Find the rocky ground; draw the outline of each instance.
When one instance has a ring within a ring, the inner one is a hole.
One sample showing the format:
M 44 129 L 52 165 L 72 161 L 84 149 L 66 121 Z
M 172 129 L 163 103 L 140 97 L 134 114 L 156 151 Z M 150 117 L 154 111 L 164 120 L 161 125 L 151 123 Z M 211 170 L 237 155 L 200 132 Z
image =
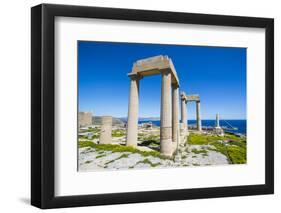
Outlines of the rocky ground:
M 82 135 L 79 139 L 79 148 L 78 171 L 114 170 L 148 168 L 158 168 L 194 166 L 222 165 L 231 164 L 243 164 L 247 162 L 246 148 L 247 146 L 246 137 L 239 137 L 234 135 L 228 134 L 224 136 L 217 136 L 211 132 L 198 133 L 195 131 L 191 131 L 187 141 L 182 146 L 178 147 L 178 150 L 176 154 L 173 158 L 162 157 L 159 151 L 160 145 L 160 131 L 159 127 L 154 126 L 150 128 L 139 127 L 138 132 L 138 148 L 136 149 L 125 146 L 126 140 L 126 130 L 124 127 L 114 126 L 112 133 L 112 144 L 106 145 L 99 145 L 99 128 L 97 127 L 87 130 L 95 134 L 92 138 L 88 138 Z
M 115 152 L 104 150 L 99 150 L 94 148 L 86 147 L 79 149 L 79 171 L 94 171 L 102 169 L 117 170 L 123 169 L 146 168 L 156 168 L 192 166 L 197 166 L 218 165 L 229 164 L 228 159 L 225 155 L 215 151 L 212 151 L 213 147 L 210 145 L 189 145 L 185 147 L 180 147 L 178 152 L 174 158 L 175 159 L 163 159 L 158 157 L 150 156 L 144 156 L 138 153 L 126 152 Z

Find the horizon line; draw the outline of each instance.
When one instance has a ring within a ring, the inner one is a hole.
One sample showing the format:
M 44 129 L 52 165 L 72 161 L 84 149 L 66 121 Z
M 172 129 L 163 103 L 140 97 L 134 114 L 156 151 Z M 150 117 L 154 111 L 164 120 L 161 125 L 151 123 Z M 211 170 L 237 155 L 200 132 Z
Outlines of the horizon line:
M 220 117 L 220 120 L 247 120 L 247 118 L 225 118 L 221 119 Z M 160 117 L 152 117 L 154 116 L 146 117 L 141 117 L 141 115 L 138 119 L 138 120 L 141 119 L 146 119 L 151 120 L 148 118 L 153 118 L 159 120 L 161 120 Z M 127 116 L 111 116 L 114 118 L 123 119 L 123 118 L 127 118 Z M 205 119 L 200 119 L 203 120 L 216 120 L 216 118 L 203 118 Z M 98 117 L 107 116 L 109 115 L 94 115 L 91 117 Z M 193 119 L 187 119 L 190 120 L 196 120 L 196 118 L 191 118 Z

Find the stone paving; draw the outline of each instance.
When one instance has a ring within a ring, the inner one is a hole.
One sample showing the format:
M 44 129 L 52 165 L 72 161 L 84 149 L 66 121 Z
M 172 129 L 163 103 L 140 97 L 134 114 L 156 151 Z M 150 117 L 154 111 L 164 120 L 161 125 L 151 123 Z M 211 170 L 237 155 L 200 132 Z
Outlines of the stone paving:
M 158 168 L 184 167 L 185 166 L 199 166 L 220 165 L 224 165 L 229 164 L 228 158 L 224 155 L 219 152 L 213 151 L 214 147 L 210 145 L 189 145 L 184 147 L 179 147 L 178 151 L 173 160 L 169 159 L 164 159 L 152 156 L 144 156 L 140 154 L 136 153 L 126 152 L 113 152 L 109 151 L 97 150 L 93 148 L 87 147 L 79 149 L 79 171 L 85 172 L 88 171 L 113 170 L 130 169 Z

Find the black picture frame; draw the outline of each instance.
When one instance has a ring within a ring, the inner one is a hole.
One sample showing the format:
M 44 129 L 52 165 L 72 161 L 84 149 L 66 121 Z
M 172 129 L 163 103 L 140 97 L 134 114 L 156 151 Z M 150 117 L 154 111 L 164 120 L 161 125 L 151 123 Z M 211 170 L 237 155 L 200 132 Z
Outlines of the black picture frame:
M 157 11 L 106 8 L 98 7 L 76 6 L 46 4 L 42 4 L 31 8 L 31 113 L 31 204 L 37 207 L 45 209 L 50 208 L 70 207 L 98 205 L 148 202 L 206 198 L 215 198 L 220 197 L 270 194 L 274 193 L 274 19 L 266 18 L 231 16 L 185 13 Z M 265 61 L 266 109 L 265 162 L 265 184 L 259 185 L 232 186 L 209 188 L 185 189 L 122 193 L 64 196 L 56 197 L 54 194 L 55 184 L 54 157 L 55 112 L 55 87 L 54 82 L 55 74 L 54 61 L 55 57 L 54 50 L 54 21 L 57 16 L 109 19 L 116 20 L 124 20 L 157 22 L 209 25 L 247 27 L 258 28 L 264 28 L 266 33 Z

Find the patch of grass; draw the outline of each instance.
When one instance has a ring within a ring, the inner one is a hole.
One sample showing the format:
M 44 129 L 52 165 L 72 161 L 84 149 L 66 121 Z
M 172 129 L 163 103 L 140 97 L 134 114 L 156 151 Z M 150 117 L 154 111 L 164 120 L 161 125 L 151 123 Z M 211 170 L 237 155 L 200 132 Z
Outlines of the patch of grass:
M 231 134 L 226 133 L 225 136 L 207 135 L 197 134 L 191 133 L 188 138 L 187 143 L 190 145 L 212 145 L 216 148 L 212 149 L 208 149 L 211 150 L 216 151 L 221 153 L 228 157 L 229 162 L 233 164 L 243 164 L 247 162 L 246 154 L 247 146 L 246 138 L 242 138 Z M 227 143 L 221 143 L 218 141 L 227 141 Z M 193 152 L 197 154 L 196 151 L 192 150 Z
M 118 129 L 116 130 L 112 130 L 112 137 L 122 137 L 126 135 L 125 132 L 125 130 Z
M 84 136 L 79 136 L 79 139 L 82 139 L 89 140 L 88 136 L 82 135 Z M 100 138 L 99 137 L 99 135 L 94 135 L 89 138 L 94 139 Z
M 230 134 L 226 133 L 224 136 L 210 135 L 199 134 L 191 133 L 188 137 L 186 142 L 191 145 L 207 145 L 213 142 L 222 141 L 230 141 L 230 143 L 245 144 L 246 146 L 246 139 Z
M 95 136 L 95 134 L 98 135 L 99 135 L 100 131 L 100 129 L 95 127 L 96 128 L 92 128 L 90 126 L 87 130 L 85 129 L 79 129 L 79 133 L 85 133 L 89 132 L 90 134 L 90 132 L 94 134 Z
M 145 159 L 141 161 L 138 161 L 137 164 L 138 164 L 142 163 L 151 165 L 151 167 L 155 167 L 161 165 L 161 163 L 155 163 L 155 164 L 150 161 L 151 160 Z
M 80 149 L 81 148 L 87 147 L 94 148 L 95 148 L 95 144 L 91 141 L 79 141 L 78 145 Z
M 82 135 L 84 136 L 79 136 L 79 139 L 83 139 L 88 140 L 88 136 L 86 136 Z
M 187 141 L 187 143 L 190 145 L 207 145 L 211 142 L 214 142 L 219 140 L 223 140 L 223 138 L 219 136 L 212 135 L 208 135 L 196 134 L 192 133 L 188 136 Z
M 146 135 L 143 133 L 138 133 L 138 138 L 144 137 Z
M 103 154 L 96 156 L 96 159 L 101 158 L 106 156 L 106 154 Z
M 205 154 L 209 151 L 205 150 L 202 150 L 192 149 L 191 151 L 196 154 Z
M 105 165 L 107 165 L 113 162 L 122 158 L 126 158 L 130 155 L 128 154 L 123 154 L 117 158 L 112 160 L 105 163 Z
M 92 162 L 93 161 L 85 161 L 85 164 L 88 164 Z
M 154 150 L 155 151 L 159 152 L 160 150 L 160 135 L 155 134 L 149 135 L 150 134 L 146 134 L 142 136 L 137 137 L 139 138 L 137 139 L 142 142 L 139 143 L 140 146 L 145 146 L 150 148 Z
M 234 146 L 222 144 L 215 142 L 212 145 L 216 148 L 211 150 L 219 152 L 223 154 L 229 158 L 230 163 L 235 164 L 244 164 L 247 162 L 246 151 L 246 146 Z
M 139 134 L 138 136 L 138 140 L 142 141 L 142 144 L 146 145 L 144 144 L 153 145 L 151 144 L 156 145 L 160 145 L 160 135 L 153 135 Z
M 229 146 L 227 148 L 228 155 L 230 159 L 233 162 L 231 163 L 238 164 L 245 164 L 246 162 L 246 150 L 245 148 Z
M 162 155 L 158 152 L 154 151 L 141 151 L 133 147 L 120 145 L 108 144 L 96 144 L 90 141 L 79 141 L 79 148 L 86 147 L 91 147 L 98 150 L 108 151 L 115 152 L 126 152 L 137 153 L 145 157 L 150 156 L 157 157 L 163 159 L 168 159 L 168 157 Z
M 200 166 L 200 164 L 194 163 L 193 162 L 193 166 Z

